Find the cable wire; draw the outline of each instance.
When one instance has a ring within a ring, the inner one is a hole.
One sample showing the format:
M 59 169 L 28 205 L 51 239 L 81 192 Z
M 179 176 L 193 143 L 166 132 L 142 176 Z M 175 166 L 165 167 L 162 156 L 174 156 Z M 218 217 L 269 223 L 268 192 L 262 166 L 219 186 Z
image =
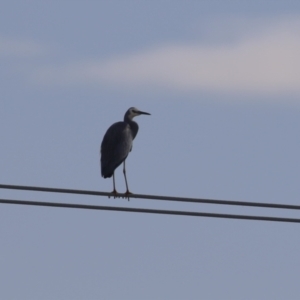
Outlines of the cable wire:
M 174 201 L 178 202 L 203 203 L 208 204 L 227 205 L 238 206 L 261 207 L 268 208 L 285 209 L 300 210 L 300 205 L 281 204 L 271 203 L 249 202 L 239 201 L 217 200 L 212 199 L 190 198 L 181 197 L 163 196 L 150 195 L 136 194 L 130 194 L 130 198 L 137 198 L 151 200 Z M 58 193 L 75 194 L 86 195 L 101 196 L 114 197 L 114 194 L 106 192 L 93 191 L 85 190 L 72 189 L 54 188 L 43 187 L 29 186 L 16 185 L 0 184 L 0 188 L 4 189 L 19 190 L 34 191 L 45 192 Z M 128 196 L 124 194 L 118 194 L 118 197 L 122 198 L 128 198 Z
M 271 217 L 265 216 L 241 215 L 226 214 L 210 213 L 197 212 L 183 211 L 165 210 L 149 209 L 137 208 L 117 207 L 105 206 L 76 204 L 64 203 L 45 202 L 22 200 L 16 200 L 0 199 L 0 203 L 5 204 L 23 205 L 36 206 L 53 207 L 66 208 L 72 208 L 93 210 L 116 211 L 123 212 L 146 213 L 151 214 L 174 215 L 184 216 L 205 217 L 215 218 L 247 220 L 266 221 L 280 222 L 291 223 L 300 223 L 300 219 L 292 218 Z

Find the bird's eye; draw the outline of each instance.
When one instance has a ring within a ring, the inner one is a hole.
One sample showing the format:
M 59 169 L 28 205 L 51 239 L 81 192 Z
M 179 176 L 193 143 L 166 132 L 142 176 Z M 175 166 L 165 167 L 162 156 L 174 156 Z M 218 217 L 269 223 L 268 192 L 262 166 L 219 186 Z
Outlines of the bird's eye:
M 134 110 L 131 111 L 134 113 L 138 113 L 138 111 Z

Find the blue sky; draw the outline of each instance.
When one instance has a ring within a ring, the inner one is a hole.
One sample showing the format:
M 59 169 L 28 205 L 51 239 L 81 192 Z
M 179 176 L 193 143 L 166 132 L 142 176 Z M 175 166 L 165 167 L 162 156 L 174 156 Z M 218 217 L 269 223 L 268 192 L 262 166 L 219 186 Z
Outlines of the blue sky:
M 2 143 L 0 183 L 111 191 L 113 180 L 100 178 L 99 150 L 103 135 L 112 123 L 121 120 L 129 107 L 134 106 L 152 115 L 137 117 L 140 130 L 127 161 L 127 171 L 130 189 L 135 193 L 262 202 L 299 204 L 300 63 L 300 4 L 296 1 L 46 1 L 3 1 L 0 13 L 0 76 L 2 101 L 0 134 Z M 300 246 L 298 225 L 247 221 L 179 217 L 2 205 L 0 212 L 1 257 L 0 262 L 1 299 L 267 299 L 297 299 L 299 292 L 299 256 Z M 116 199 L 23 192 L 1 190 L 1 198 L 22 199 L 211 212 L 299 217 L 296 212 L 186 204 Z M 116 173 L 117 190 L 124 191 L 125 186 L 120 167 Z

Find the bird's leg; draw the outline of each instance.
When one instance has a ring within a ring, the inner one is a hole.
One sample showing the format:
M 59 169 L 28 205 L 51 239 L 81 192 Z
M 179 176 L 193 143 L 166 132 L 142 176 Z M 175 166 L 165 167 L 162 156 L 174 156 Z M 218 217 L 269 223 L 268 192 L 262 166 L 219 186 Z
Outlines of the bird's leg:
M 129 195 L 132 194 L 129 190 L 126 176 L 126 172 L 125 161 L 124 159 L 123 168 L 123 172 L 125 180 L 126 186 L 126 194 L 125 192 L 126 197 L 128 200 L 128 201 L 130 200 Z
M 113 189 L 112 194 L 114 194 L 114 198 L 116 198 L 118 194 L 115 187 L 115 180 L 114 171 L 113 173 Z

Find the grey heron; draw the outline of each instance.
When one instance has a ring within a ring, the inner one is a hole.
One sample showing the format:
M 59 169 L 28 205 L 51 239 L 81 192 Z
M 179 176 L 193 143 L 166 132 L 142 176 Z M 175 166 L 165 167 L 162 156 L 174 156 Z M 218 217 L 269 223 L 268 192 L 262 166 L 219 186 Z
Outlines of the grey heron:
M 102 177 L 107 178 L 113 177 L 113 190 L 112 192 L 116 197 L 117 193 L 115 186 L 115 179 L 114 172 L 123 162 L 123 172 L 125 180 L 126 187 L 126 191 L 127 197 L 130 193 L 126 176 L 126 172 L 125 161 L 129 153 L 132 149 L 132 145 L 133 141 L 137 134 L 139 128 L 137 123 L 133 121 L 133 118 L 140 115 L 150 115 L 149 113 L 141 111 L 134 107 L 130 107 L 127 111 L 124 116 L 124 121 L 119 122 L 115 123 L 109 127 L 104 136 L 101 145 L 101 171 Z

